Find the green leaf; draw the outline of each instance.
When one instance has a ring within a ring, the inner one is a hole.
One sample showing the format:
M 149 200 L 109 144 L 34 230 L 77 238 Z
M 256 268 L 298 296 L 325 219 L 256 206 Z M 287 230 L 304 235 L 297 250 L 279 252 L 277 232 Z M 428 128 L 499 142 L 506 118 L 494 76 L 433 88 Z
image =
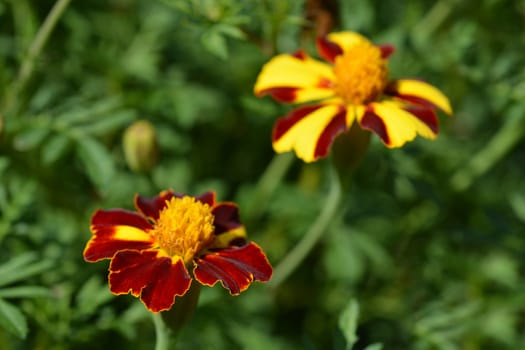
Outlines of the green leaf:
M 238 39 L 245 39 L 246 37 L 245 33 L 237 27 L 232 25 L 221 23 L 215 26 L 217 32 L 219 32 L 227 36 Z
M 351 299 L 350 301 L 341 314 L 339 318 L 339 327 L 342 332 L 347 344 L 345 349 L 350 350 L 357 341 L 358 337 L 356 333 L 358 322 L 359 308 L 359 304 L 355 299 Z
M 18 287 L 13 287 L 0 289 L 0 298 L 21 298 L 42 297 L 50 297 L 50 291 L 46 288 L 38 286 L 20 286 Z
M 55 118 L 55 125 L 58 127 L 62 127 L 75 124 L 92 121 L 95 117 L 103 117 L 122 104 L 121 103 L 120 99 L 115 97 L 109 98 L 87 104 L 89 105 L 83 104 L 73 108 L 62 113 Z
M 222 34 L 222 33 L 215 29 L 216 28 L 212 28 L 206 32 L 201 36 L 201 41 L 203 45 L 209 52 L 218 57 L 222 59 L 228 59 L 228 50 L 226 40 Z
M 19 309 L 13 305 L 1 299 L 0 300 L 0 325 L 5 329 L 20 338 L 25 338 L 28 331 L 26 319 L 25 317 Z
M 110 183 L 115 171 L 114 163 L 107 149 L 98 141 L 90 137 L 81 137 L 77 139 L 77 152 L 80 160 L 84 166 L 87 174 L 91 181 L 100 189 L 107 187 Z
M 97 276 L 93 276 L 86 281 L 81 288 L 78 293 L 76 299 L 77 308 L 76 308 L 78 315 L 90 315 L 96 311 L 98 307 L 102 305 L 110 300 L 114 297 L 109 290 L 106 284 L 102 284 Z
M 29 277 L 39 273 L 51 267 L 52 262 L 48 260 L 38 260 L 34 262 L 36 258 L 36 254 L 32 253 L 27 253 L 12 259 L 0 267 L 0 287 L 14 282 L 21 281 Z
M 43 127 L 38 128 L 34 128 L 24 131 L 20 134 L 16 135 L 13 141 L 14 148 L 20 151 L 26 151 L 34 148 L 40 144 L 48 135 L 50 131 L 50 129 Z
M 44 144 L 41 149 L 41 158 L 44 165 L 49 165 L 53 163 L 61 157 L 65 152 L 70 144 L 70 140 L 68 136 L 61 134 L 52 136 L 49 141 Z
M 380 343 L 373 343 L 375 344 L 371 344 L 367 346 L 364 350 L 381 350 L 383 349 L 383 345 Z
M 8 275 L 19 270 L 19 269 L 35 260 L 37 256 L 35 252 L 28 252 L 17 256 L 0 265 L 0 285 L 2 284 L 2 280 Z
M 103 118 L 99 120 L 84 126 L 81 129 L 87 134 L 96 136 L 97 135 L 99 136 L 107 134 L 112 131 L 118 129 L 122 128 L 128 124 L 135 119 L 135 113 L 130 110 L 122 110 L 109 113 L 108 118 Z

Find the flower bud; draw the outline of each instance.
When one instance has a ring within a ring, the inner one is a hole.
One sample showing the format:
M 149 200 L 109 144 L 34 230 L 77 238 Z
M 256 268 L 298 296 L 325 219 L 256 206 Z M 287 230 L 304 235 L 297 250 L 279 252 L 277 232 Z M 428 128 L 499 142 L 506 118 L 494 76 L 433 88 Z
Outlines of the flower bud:
M 123 147 L 125 159 L 127 164 L 132 171 L 139 172 L 145 172 L 151 170 L 157 162 L 158 156 L 158 147 L 156 133 L 152 124 L 144 120 L 140 120 L 135 122 L 124 131 L 123 140 Z

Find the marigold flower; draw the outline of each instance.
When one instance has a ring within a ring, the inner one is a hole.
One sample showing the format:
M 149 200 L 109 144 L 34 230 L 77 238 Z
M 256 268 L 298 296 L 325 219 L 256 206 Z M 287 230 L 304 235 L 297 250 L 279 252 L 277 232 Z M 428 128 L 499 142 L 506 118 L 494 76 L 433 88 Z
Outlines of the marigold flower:
M 92 237 L 88 242 L 83 254 L 86 261 L 95 262 L 104 259 L 111 259 L 109 270 L 109 284 L 111 292 L 115 294 L 131 294 L 140 298 L 150 311 L 157 312 L 170 309 L 174 303 L 175 296 L 182 296 L 189 290 L 192 279 L 188 271 L 192 270 L 193 278 L 204 285 L 213 286 L 218 281 L 234 295 L 246 290 L 252 281 L 268 281 L 272 273 L 272 268 L 261 248 L 253 242 L 247 243 L 245 229 L 239 220 L 238 206 L 230 202 L 216 202 L 215 193 L 207 192 L 200 196 L 194 197 L 169 191 L 164 191 L 152 198 L 145 198 L 137 195 L 134 202 L 137 212 L 121 209 L 97 210 L 91 220 Z
M 320 54 L 330 64 L 313 59 L 303 51 L 299 51 L 294 54 L 284 54 L 278 55 L 265 64 L 257 79 L 254 89 L 256 96 L 269 94 L 277 101 L 288 103 L 301 103 L 311 101 L 318 101 L 314 104 L 301 106 L 277 121 L 273 131 L 273 146 L 276 152 L 280 153 L 294 150 L 299 158 L 307 162 L 311 162 L 326 156 L 333 141 L 337 135 L 348 130 L 356 119 L 361 128 L 374 132 L 388 148 L 399 147 L 415 138 L 417 134 L 433 140 L 438 134 L 438 121 L 435 110 L 439 109 L 450 115 L 452 111 L 448 98 L 436 88 L 422 81 L 411 79 L 388 80 L 387 58 L 395 51 L 391 45 L 376 46 L 359 34 L 352 32 L 336 32 L 317 39 L 317 47 Z

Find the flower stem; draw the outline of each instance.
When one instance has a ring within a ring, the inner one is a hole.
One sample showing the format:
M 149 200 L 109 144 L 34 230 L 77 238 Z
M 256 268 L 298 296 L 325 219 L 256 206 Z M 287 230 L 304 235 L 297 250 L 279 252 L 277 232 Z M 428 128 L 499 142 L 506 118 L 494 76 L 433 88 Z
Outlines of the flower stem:
M 509 111 L 509 116 L 504 124 L 484 147 L 472 157 L 468 163 L 457 171 L 451 178 L 450 182 L 453 188 L 458 191 L 462 191 L 468 189 L 475 180 L 489 170 L 509 152 L 513 149 L 516 145 L 525 135 L 525 119 L 521 107 L 513 110 Z
M 164 322 L 161 313 L 153 313 L 152 315 L 155 328 L 156 338 L 155 350 L 173 350 L 175 347 L 172 341 L 170 345 L 170 338 L 171 332 Z
M 36 35 L 28 50 L 28 52 L 23 61 L 18 72 L 16 80 L 12 83 L 11 87 L 7 90 L 4 106 L 5 110 L 9 111 L 16 97 L 24 87 L 33 72 L 35 60 L 40 54 L 56 24 L 69 4 L 71 0 L 58 0 L 54 5 Z
M 281 154 L 276 154 L 261 177 L 256 187 L 255 192 L 252 198 L 253 198 L 247 211 L 247 216 L 248 220 L 256 220 L 262 212 L 266 205 L 266 203 L 281 181 L 295 158 L 292 152 Z
M 326 231 L 327 227 L 333 222 L 334 217 L 338 211 L 342 198 L 341 184 L 335 172 L 331 172 L 330 181 L 330 190 L 321 212 L 311 227 L 290 253 L 276 266 L 272 279 L 269 284 L 271 288 L 276 288 L 290 276 L 297 268 L 300 264 L 308 255 Z

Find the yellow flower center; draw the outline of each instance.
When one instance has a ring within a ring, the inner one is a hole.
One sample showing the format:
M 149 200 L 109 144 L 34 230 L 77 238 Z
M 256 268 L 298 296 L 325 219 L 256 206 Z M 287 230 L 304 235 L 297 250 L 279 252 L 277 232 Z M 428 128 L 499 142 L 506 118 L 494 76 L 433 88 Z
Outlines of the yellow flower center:
M 202 203 L 189 196 L 179 198 L 174 197 L 169 200 L 165 208 L 161 211 L 158 219 L 155 223 L 154 228 L 151 233 L 155 238 L 160 248 L 164 250 L 169 256 L 180 256 L 186 265 L 192 261 L 196 254 L 212 242 L 214 238 L 213 234 L 214 228 L 213 223 L 214 217 L 211 211 L 211 207 L 207 204 Z
M 386 60 L 382 58 L 380 49 L 369 42 L 361 42 L 352 47 L 336 58 L 334 68 L 336 79 L 335 91 L 347 104 L 360 105 L 376 100 L 380 96 L 384 89 L 387 81 L 388 70 L 386 66 Z

